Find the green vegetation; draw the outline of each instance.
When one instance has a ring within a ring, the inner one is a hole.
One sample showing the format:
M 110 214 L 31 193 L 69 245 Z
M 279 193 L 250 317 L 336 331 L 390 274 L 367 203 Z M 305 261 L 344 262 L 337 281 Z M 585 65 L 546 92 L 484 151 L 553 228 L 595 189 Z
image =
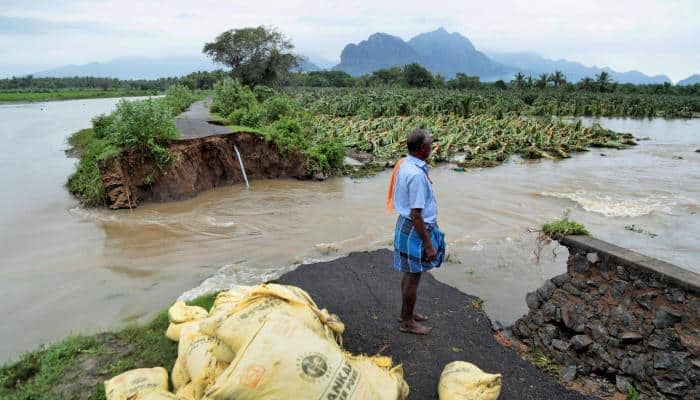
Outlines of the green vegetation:
M 37 91 L 0 91 L 0 102 L 34 102 L 63 100 L 80 99 L 103 98 L 125 97 L 146 96 L 158 94 L 151 90 L 110 90 L 88 89 L 83 90 L 69 89 L 65 90 L 45 91 L 41 90 Z
M 611 142 L 634 144 L 630 135 L 621 135 L 596 125 L 585 127 L 580 122 L 568 123 L 555 119 L 498 118 L 484 115 L 468 118 L 452 115 L 365 118 L 357 117 L 329 117 L 321 115 L 315 118 L 317 129 L 324 132 L 329 136 L 338 138 L 347 146 L 373 155 L 376 160 L 382 162 L 393 161 L 405 154 L 405 139 L 408 132 L 417 127 L 427 128 L 433 136 L 433 140 L 436 145 L 432 156 L 435 161 L 448 161 L 454 154 L 461 153 L 466 157 L 461 166 L 494 166 L 506 161 L 513 153 L 529 159 L 546 158 L 551 159 L 568 158 L 571 152 L 584 151 L 590 145 L 605 145 Z
M 277 95 L 270 89 L 264 89 L 259 86 L 253 91 L 232 79 L 228 78 L 215 86 L 211 111 L 217 113 L 214 118 L 226 125 L 234 132 L 246 132 L 259 133 L 269 142 L 274 143 L 280 152 L 285 153 L 296 150 L 306 158 L 305 170 L 310 173 L 331 173 L 338 170 L 342 167 L 345 151 L 341 140 L 329 136 L 317 129 L 312 118 L 295 101 L 284 96 Z M 262 103 L 258 99 L 265 99 Z
M 137 148 L 146 156 L 154 159 L 162 170 L 172 161 L 172 157 L 164 146 L 170 141 L 178 137 L 173 118 L 195 100 L 192 94 L 185 86 L 174 85 L 163 98 L 137 101 L 120 101 L 113 113 L 94 117 L 92 129 L 81 130 L 72 135 L 68 141 L 81 156 L 75 172 L 68 179 L 67 186 L 70 192 L 88 206 L 96 206 L 104 203 L 104 191 L 99 167 L 101 162 L 116 155 L 124 149 Z
M 294 46 L 285 36 L 275 29 L 259 26 L 226 31 L 217 36 L 214 41 L 204 45 L 203 52 L 209 56 L 216 62 L 229 66 L 232 70 L 230 75 L 244 84 L 253 86 L 257 84 L 268 85 L 275 85 L 288 74 L 290 69 L 297 65 L 299 58 L 290 52 Z
M 543 90 L 500 90 L 490 86 L 456 90 L 442 89 L 414 89 L 397 87 L 379 88 L 287 88 L 284 93 L 293 98 L 303 107 L 313 113 L 335 116 L 361 116 L 366 117 L 453 114 L 465 117 L 474 115 L 513 116 L 598 116 L 687 118 L 700 111 L 700 94 L 689 96 L 669 94 L 646 94 L 571 92 L 554 88 Z
M 639 392 L 634 387 L 630 387 L 628 390 L 627 397 L 626 395 L 626 400 L 639 400 Z
M 542 350 L 538 348 L 534 348 L 529 355 L 531 359 L 532 364 L 546 372 L 551 373 L 556 372 L 557 368 L 554 362 L 549 359 L 542 351 Z
M 83 394 L 89 393 L 89 399 L 105 399 L 103 381 L 131 369 L 161 366 L 170 371 L 177 357 L 177 344 L 166 338 L 164 334 L 168 325 L 167 310 L 163 310 L 155 319 L 144 325 L 127 327 L 117 332 L 86 336 L 71 336 L 59 342 L 25 354 L 18 361 L 0 366 L 0 398 L 9 400 L 78 398 Z M 215 295 L 207 295 L 188 303 L 201 306 L 208 310 L 212 306 Z
M 581 224 L 569 219 L 570 210 L 566 210 L 560 218 L 550 223 L 544 224 L 542 227 L 542 233 L 550 237 L 554 237 L 568 235 L 584 235 L 589 236 L 590 234 L 586 228 Z

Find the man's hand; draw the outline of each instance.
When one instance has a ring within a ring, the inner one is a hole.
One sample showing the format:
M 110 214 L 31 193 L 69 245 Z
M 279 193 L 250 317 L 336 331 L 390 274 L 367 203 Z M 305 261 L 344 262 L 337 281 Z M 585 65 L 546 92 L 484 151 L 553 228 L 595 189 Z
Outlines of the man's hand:
M 431 262 L 436 259 L 437 253 L 432 244 L 430 242 L 426 245 L 424 245 L 424 257 L 425 261 L 430 262 Z

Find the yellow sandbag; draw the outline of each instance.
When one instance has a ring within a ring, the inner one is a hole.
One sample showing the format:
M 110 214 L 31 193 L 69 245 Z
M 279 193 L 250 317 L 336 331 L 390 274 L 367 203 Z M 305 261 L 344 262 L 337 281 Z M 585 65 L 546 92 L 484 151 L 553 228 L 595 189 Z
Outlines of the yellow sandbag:
M 301 321 L 290 317 L 279 317 L 273 320 L 266 320 L 252 336 L 231 364 L 206 391 L 205 398 L 209 400 L 273 400 L 291 398 L 314 400 L 327 399 L 368 400 L 393 400 L 402 399 L 400 391 L 374 386 L 380 383 L 386 386 L 397 386 L 394 378 L 391 373 L 378 367 L 371 359 L 358 361 L 346 359 L 341 349 L 334 341 L 321 339 Z M 382 375 L 369 378 L 370 374 Z
M 187 384 L 181 388 L 176 392 L 176 396 L 178 400 L 195 400 L 193 389 L 193 388 L 191 384 Z
M 167 371 L 161 367 L 145 368 L 131 370 L 123 373 L 104 382 L 105 388 L 105 392 L 107 400 L 130 400 L 137 395 L 144 395 L 148 392 L 153 391 L 168 391 L 168 378 Z
M 136 396 L 133 400 L 178 400 L 178 398 L 173 394 L 169 392 L 165 391 L 161 391 L 151 391 L 144 394 Z
M 197 306 L 189 306 L 184 303 L 186 302 L 178 301 L 169 308 L 168 313 L 169 322 L 173 323 L 178 324 L 194 320 L 206 318 L 208 314 L 207 310 L 201 307 Z
M 246 298 L 250 292 L 252 286 L 238 286 L 234 288 L 224 292 L 220 292 L 216 297 L 210 310 L 209 315 L 216 313 L 218 309 L 225 305 L 235 305 Z
M 345 357 L 350 364 L 359 371 L 360 376 L 367 378 L 369 387 L 371 387 L 375 398 L 380 399 L 406 399 L 409 393 L 409 389 L 408 385 L 403 378 L 403 370 L 401 364 L 392 368 L 392 361 L 390 357 L 355 356 L 346 353 Z
M 190 378 L 189 374 L 182 364 L 182 361 L 179 359 L 177 359 L 173 366 L 171 373 L 171 379 L 173 383 L 174 390 L 179 390 L 190 382 Z
M 497 400 L 501 389 L 501 375 L 485 373 L 476 366 L 470 363 L 461 361 L 457 361 L 447 364 L 441 375 L 438 387 L 439 400 Z
M 321 337 L 341 342 L 344 326 L 336 316 L 318 308 L 308 294 L 301 289 L 290 286 L 271 284 L 265 284 L 251 288 L 250 292 L 246 298 L 238 303 L 229 313 L 213 316 L 200 322 L 200 328 L 203 333 L 217 337 L 232 350 L 235 352 L 247 342 L 263 321 L 268 318 L 276 318 L 280 316 L 289 316 L 303 321 L 306 326 Z
M 201 333 L 198 326 L 193 325 L 183 328 L 178 348 L 178 356 L 173 369 L 172 379 L 176 390 L 191 381 L 194 398 L 199 400 L 202 396 L 205 388 L 214 381 L 217 376 L 228 366 L 235 356 L 233 352 L 217 338 Z
M 198 324 L 201 320 L 195 320 L 191 321 L 177 324 L 173 323 L 170 323 L 165 333 L 166 337 L 175 342 L 179 342 L 182 329 L 186 326 L 190 325 L 194 325 Z

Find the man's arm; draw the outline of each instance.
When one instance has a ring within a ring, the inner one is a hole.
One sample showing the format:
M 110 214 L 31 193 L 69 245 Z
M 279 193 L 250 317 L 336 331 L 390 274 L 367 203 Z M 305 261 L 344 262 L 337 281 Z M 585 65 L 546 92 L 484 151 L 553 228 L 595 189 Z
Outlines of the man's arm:
M 427 231 L 422 215 L 422 209 L 418 208 L 412 208 L 410 212 L 410 216 L 414 226 L 415 230 L 417 231 L 423 242 L 425 260 L 429 262 L 435 260 L 437 253 L 433 246 Z

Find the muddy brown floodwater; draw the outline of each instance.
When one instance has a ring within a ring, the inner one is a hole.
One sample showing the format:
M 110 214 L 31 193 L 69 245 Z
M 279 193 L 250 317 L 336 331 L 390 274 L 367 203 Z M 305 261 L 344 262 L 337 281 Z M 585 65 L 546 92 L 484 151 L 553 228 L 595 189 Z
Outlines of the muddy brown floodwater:
M 4 295 L 0 307 L 0 361 L 15 358 L 20 353 L 73 332 L 93 332 L 147 319 L 182 294 L 187 298 L 211 289 L 264 281 L 284 273 L 300 262 L 328 259 L 353 251 L 389 246 L 395 217 L 386 214 L 383 205 L 389 172 L 365 179 L 336 178 L 321 182 L 286 180 L 252 181 L 250 191 L 240 186 L 219 188 L 185 201 L 162 204 L 144 204 L 131 212 L 81 208 L 62 186 L 76 161 L 64 157 L 65 139 L 72 131 L 88 126 L 92 116 L 113 109 L 116 99 L 103 99 L 0 106 L 0 137 L 6 145 L 0 164 L 3 192 L 0 202 L 0 289 Z M 524 296 L 549 277 L 564 271 L 566 249 L 549 245 L 538 264 L 533 256 L 537 234 L 527 232 L 571 209 L 571 217 L 583 223 L 598 237 L 700 272 L 700 152 L 700 120 L 649 120 L 603 119 L 603 126 L 651 138 L 632 149 L 621 151 L 596 149 L 563 161 L 525 162 L 515 159 L 500 167 L 456 172 L 447 164 L 432 171 L 439 207 L 439 222 L 447 237 L 451 262 L 434 273 L 438 279 L 485 300 L 486 312 L 506 325 L 525 312 Z M 387 290 L 398 290 L 398 282 L 386 282 Z M 633 224 L 638 232 L 624 228 Z

